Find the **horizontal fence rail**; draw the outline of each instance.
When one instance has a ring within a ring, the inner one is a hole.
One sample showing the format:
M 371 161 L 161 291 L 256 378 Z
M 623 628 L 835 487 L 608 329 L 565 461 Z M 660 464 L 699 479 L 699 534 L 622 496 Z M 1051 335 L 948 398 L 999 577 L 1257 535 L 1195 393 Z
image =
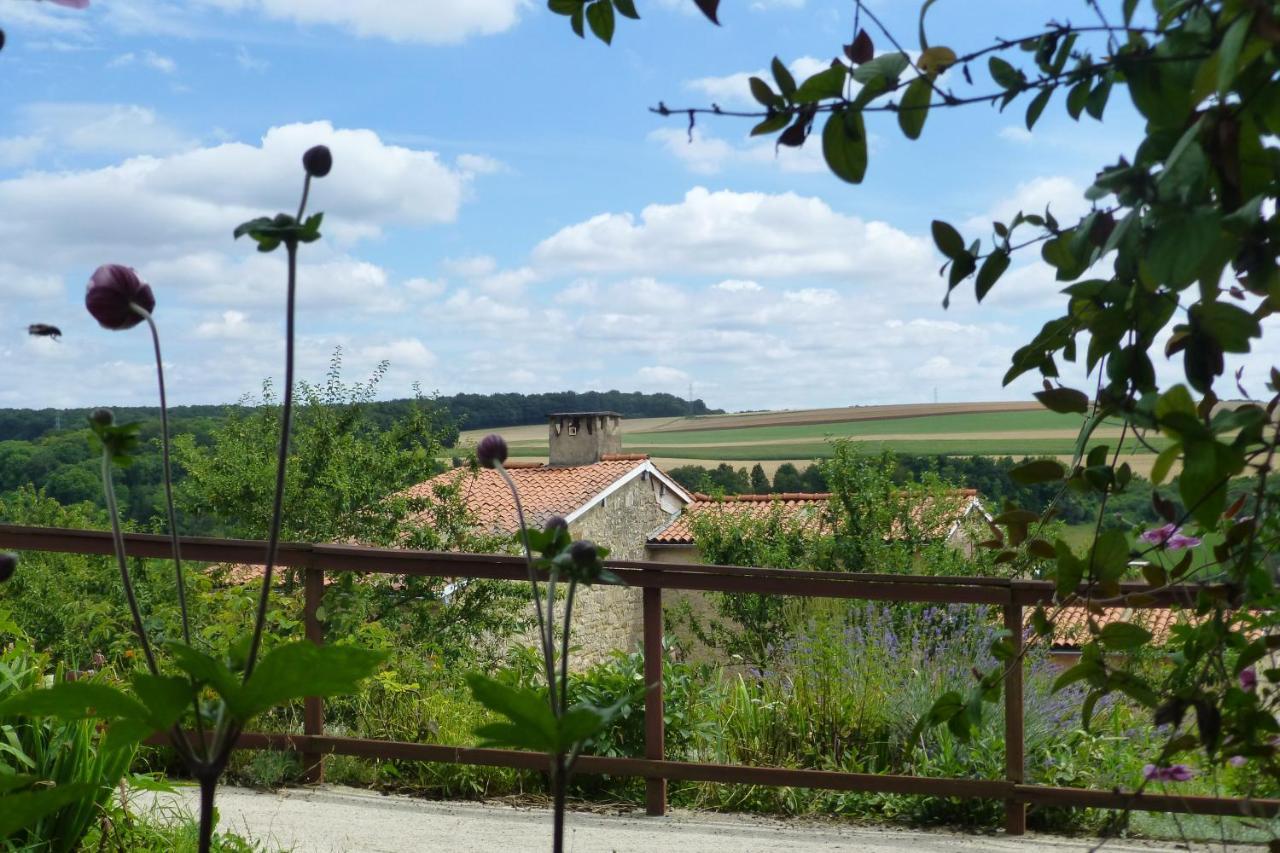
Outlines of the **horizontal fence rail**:
M 802 571 L 630 561 L 607 561 L 626 584 L 643 590 L 643 646 L 646 689 L 645 759 L 580 755 L 576 768 L 581 772 L 645 778 L 649 814 L 665 814 L 667 781 L 674 780 L 1004 800 L 1007 833 L 1023 834 L 1028 804 L 1231 816 L 1272 817 L 1280 813 L 1280 800 L 1215 798 L 1052 787 L 1024 783 L 1022 665 L 1007 668 L 1005 675 L 1005 779 L 999 780 L 924 777 L 670 761 L 665 759 L 662 684 L 662 589 L 890 601 L 1001 606 L 1004 625 L 1021 644 L 1024 607 L 1053 603 L 1055 588 L 1050 582 L 986 577 L 972 578 Z M 528 579 L 524 559 L 500 555 L 474 555 L 329 544 L 281 544 L 278 565 L 304 569 L 304 620 L 307 639 L 322 643 L 323 630 L 317 613 L 323 602 L 325 574 L 339 572 L 516 580 Z M 243 748 L 298 752 L 308 781 L 322 781 L 324 755 L 465 764 L 548 771 L 547 756 L 531 752 L 325 736 L 322 699 L 305 699 L 303 734 L 243 733 L 237 744 Z M 109 532 L 0 524 L 0 548 L 88 555 L 109 555 L 115 552 Z M 182 538 L 183 557 L 193 561 L 263 566 L 267 547 L 261 541 Z M 1191 604 L 1205 587 L 1187 584 L 1151 590 L 1144 584 L 1123 584 L 1122 593 L 1135 595 L 1123 604 L 1136 609 Z M 163 559 L 172 555 L 169 537 L 130 533 L 125 538 L 127 556 Z M 168 742 L 158 734 L 151 742 Z

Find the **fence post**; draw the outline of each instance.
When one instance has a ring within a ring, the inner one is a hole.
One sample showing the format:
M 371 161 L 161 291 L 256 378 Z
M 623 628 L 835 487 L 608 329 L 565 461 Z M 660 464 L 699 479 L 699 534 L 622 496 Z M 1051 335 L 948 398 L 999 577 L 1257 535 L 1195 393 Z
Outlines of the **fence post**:
M 645 699 L 645 758 L 653 760 L 663 760 L 665 756 L 664 729 L 663 668 L 663 623 L 662 590 L 656 587 L 643 589 L 643 644 L 644 674 L 646 686 Z M 667 791 L 667 780 L 663 778 L 646 777 L 646 798 L 647 814 L 651 816 L 662 816 L 666 814 Z
M 322 604 L 324 592 L 324 570 L 306 566 L 304 578 L 304 621 L 306 638 L 317 645 L 323 644 L 323 629 L 317 613 Z M 305 697 L 304 702 L 304 734 L 318 736 L 324 734 L 324 710 L 322 697 Z M 323 753 L 303 752 L 301 756 L 304 783 L 317 784 L 324 782 Z
M 1013 784 L 1022 784 L 1024 780 L 1024 743 L 1023 634 L 1024 630 L 1021 604 L 1011 603 L 1003 606 L 1004 628 L 1010 632 L 1015 658 L 1013 663 L 1007 670 L 1004 683 L 1005 772 L 1006 780 Z M 1009 799 L 1005 801 L 1006 821 L 1006 834 L 1011 835 L 1023 835 L 1026 830 L 1026 805 L 1021 799 Z

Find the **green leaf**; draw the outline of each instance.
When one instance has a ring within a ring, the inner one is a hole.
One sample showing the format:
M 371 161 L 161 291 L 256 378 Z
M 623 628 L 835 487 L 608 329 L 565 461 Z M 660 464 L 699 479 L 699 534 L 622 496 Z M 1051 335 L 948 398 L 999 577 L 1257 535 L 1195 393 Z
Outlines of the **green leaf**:
M 1084 564 L 1071 550 L 1065 542 L 1060 539 L 1055 542 L 1055 549 L 1057 553 L 1057 563 L 1055 579 L 1056 592 L 1059 599 L 1063 599 L 1077 590 L 1083 578 Z
M 720 0 L 694 0 L 694 2 L 707 18 L 719 26 L 718 16 L 718 7 Z
M 206 685 L 213 689 L 222 699 L 233 716 L 243 721 L 248 719 L 247 709 L 241 699 L 242 687 L 240 681 L 222 661 L 183 643 L 176 641 L 171 641 L 163 644 L 173 657 L 176 665 L 189 675 L 199 684 Z
M 1020 485 L 1029 485 L 1063 479 L 1066 475 L 1066 467 L 1056 460 L 1048 459 L 1037 459 L 1019 465 L 1010 470 L 1009 475 L 1014 482 Z
M 581 743 L 586 741 L 600 732 L 606 724 L 605 715 L 597 708 L 587 705 L 578 705 L 568 710 L 558 721 L 558 734 L 557 743 L 560 751 L 568 752 Z
M 774 78 L 778 86 L 780 92 L 784 98 L 789 98 L 796 92 L 797 86 L 793 76 L 779 58 L 775 56 L 772 61 L 771 68 Z
M 1146 644 L 1151 640 L 1152 634 L 1145 629 L 1135 624 L 1124 622 L 1115 622 L 1103 626 L 1097 635 L 1100 643 L 1112 650 L 1131 650 Z
M 1156 282 L 1176 287 L 1192 283 L 1199 275 L 1201 266 L 1216 248 L 1221 233 L 1219 213 L 1212 208 L 1199 208 L 1188 212 L 1165 217 L 1153 234 L 1144 260 L 1147 269 Z
M 994 81 L 1003 88 L 1007 90 L 1021 88 L 1025 82 L 1025 78 L 1022 72 L 1016 69 L 1007 61 L 997 56 L 992 56 L 989 60 L 989 71 Z
M 949 224 L 940 220 L 934 220 L 931 224 L 932 235 L 936 246 L 942 254 L 954 261 L 958 258 L 967 255 L 967 251 L 963 239 L 957 230 Z
M 948 691 L 939 697 L 925 714 L 919 720 L 913 730 L 910 739 L 913 742 L 917 741 L 925 728 L 949 722 L 953 718 L 963 713 L 965 709 L 965 701 L 958 691 Z
M 981 267 L 976 278 L 976 298 L 980 302 L 1007 269 L 1010 263 L 1010 256 L 1008 252 L 1002 249 L 997 249 L 988 256 Z
M 1084 109 L 1091 91 L 1090 81 L 1087 77 L 1072 87 L 1068 94 L 1067 101 L 1067 112 L 1073 119 L 1078 120 L 1081 113 Z
M 787 126 L 791 119 L 791 114 L 787 112 L 775 112 L 758 124 L 751 130 L 750 135 L 755 136 L 763 135 L 775 132 L 782 129 Z
M 1095 577 L 1105 582 L 1115 581 L 1122 577 L 1128 566 L 1130 551 L 1128 540 L 1124 532 L 1113 529 L 1102 532 L 1092 547 L 1090 566 Z
M 856 110 L 838 110 L 831 113 L 824 127 L 822 142 L 824 158 L 832 172 L 838 177 L 850 183 L 858 184 L 864 179 L 868 161 L 867 139 L 862 113 Z
M 508 722 L 495 722 L 478 726 L 473 732 L 480 740 L 480 747 L 517 748 L 549 753 L 556 751 L 554 742 L 547 739 L 541 731 Z
M 752 95 L 758 102 L 767 107 L 776 108 L 781 108 L 785 106 L 784 100 L 776 94 L 763 79 L 753 76 L 749 78 L 749 85 Z
M 1217 87 L 1219 96 L 1225 98 L 1229 91 L 1236 75 L 1241 51 L 1252 25 L 1253 13 L 1247 12 L 1239 15 L 1224 35 L 1218 52 Z
M 904 71 L 909 67 L 910 63 L 905 53 L 888 53 L 877 57 L 853 70 L 852 75 L 854 80 L 865 85 L 878 79 L 891 84 L 895 83 Z
M 919 77 L 910 84 L 904 94 L 898 109 L 898 122 L 905 136 L 913 140 L 919 138 L 927 117 L 932 93 L 932 88 L 927 78 Z
M 241 692 L 242 713 L 241 722 L 280 704 L 310 696 L 325 697 L 355 693 L 361 681 L 373 674 L 385 657 L 381 652 L 345 645 L 320 646 L 304 640 L 277 646 L 261 658 Z
M 147 719 L 148 711 L 143 705 L 120 690 L 107 685 L 88 681 L 61 682 L 47 688 L 34 688 L 17 694 L 0 703 L 0 718 L 12 716 L 53 717 L 63 720 L 99 719 Z
M 610 44 L 615 30 L 615 18 L 613 6 L 610 0 L 597 0 L 585 10 L 587 21 L 593 33 L 606 44 Z
M 581 38 L 585 38 L 584 15 L 584 6 L 580 4 L 573 11 L 571 15 L 571 27 L 575 33 Z
M 1078 681 L 1100 679 L 1104 674 L 1104 670 L 1095 660 L 1085 660 L 1063 672 L 1054 682 L 1052 686 L 1052 692 L 1056 692 Z
M 619 14 L 629 18 L 638 20 L 640 17 L 632 0 L 613 0 L 614 5 Z
M 796 104 L 814 103 L 830 98 L 837 98 L 841 96 L 848 73 L 846 67 L 841 64 L 837 64 L 806 79 L 795 92 L 793 99 Z
M 1049 88 L 1045 88 L 1032 100 L 1028 106 L 1025 119 L 1027 131 L 1031 131 L 1038 120 L 1049 101 L 1053 93 L 1053 89 Z
M 1161 450 L 1152 466 L 1150 474 L 1150 482 L 1157 487 L 1165 481 L 1173 464 L 1178 458 L 1181 453 L 1182 447 L 1180 443 L 1174 443 Z
M 178 676 L 156 676 L 149 673 L 140 673 L 133 676 L 132 683 L 134 694 L 147 709 L 149 717 L 147 722 L 156 730 L 167 729 L 177 722 L 192 701 L 193 689 L 191 682 L 186 678 Z
M 507 718 L 511 723 L 528 733 L 523 737 L 545 743 L 544 750 L 557 744 L 556 720 L 545 697 L 533 690 L 511 687 L 485 675 L 472 672 L 466 679 L 475 699 L 487 708 Z
M 1062 414 L 1083 414 L 1088 412 L 1090 403 L 1088 395 L 1078 390 L 1064 387 L 1055 387 L 1037 392 L 1034 395 L 1045 407 L 1054 412 Z
M 86 783 L 73 783 L 0 796 L 0 840 L 6 839 L 65 806 L 96 796 L 100 789 L 94 785 Z
M 548 0 L 548 9 L 554 13 L 566 16 L 572 16 L 576 10 L 580 10 L 583 4 L 584 0 Z
M 1104 77 L 1090 93 L 1086 101 L 1085 107 L 1088 114 L 1096 120 L 1101 121 L 1112 86 L 1111 77 Z

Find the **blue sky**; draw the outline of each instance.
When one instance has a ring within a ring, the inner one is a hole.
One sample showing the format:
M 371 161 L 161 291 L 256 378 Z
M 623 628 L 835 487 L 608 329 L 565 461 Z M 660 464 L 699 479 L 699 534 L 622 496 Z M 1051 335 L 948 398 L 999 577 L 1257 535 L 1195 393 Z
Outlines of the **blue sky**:
M 697 16 L 690 0 L 638 0 L 642 21 L 620 20 L 612 48 L 573 36 L 565 20 L 525 0 L 97 0 L 84 12 L 26 0 L 0 0 L 8 43 L 0 56 L 0 375 L 0 406 L 148 403 L 154 399 L 145 334 L 101 331 L 82 308 L 83 282 L 100 262 L 134 265 L 155 288 L 175 402 L 231 402 L 280 370 L 284 259 L 230 238 L 238 221 L 296 206 L 302 150 L 321 141 L 334 149 L 335 171 L 313 189 L 313 209 L 326 211 L 325 241 L 307 248 L 300 282 L 302 375 L 319 378 L 335 346 L 343 346 L 349 379 L 359 379 L 384 357 L 392 362 L 382 395 L 406 396 L 415 382 L 440 393 L 620 388 L 694 395 L 731 409 L 953 400 L 1027 398 L 1033 382 L 1000 388 L 1009 354 L 1059 308 L 1053 282 L 1037 263 L 1019 263 L 981 307 L 967 289 L 945 311 L 928 226 L 938 216 L 986 238 L 991 216 L 1052 206 L 1063 217 L 1085 209 L 1080 194 L 1098 167 L 1131 150 L 1141 128 L 1122 95 L 1109 107 L 1106 124 L 1071 122 L 1057 97 L 1031 138 L 1018 103 L 1004 114 L 983 106 L 931 115 L 921 141 L 903 140 L 891 115 L 871 120 L 872 160 L 866 184 L 853 188 L 825 172 L 818 143 L 778 154 L 739 120 L 700 120 L 690 145 L 683 119 L 655 116 L 647 106 L 747 105 L 746 78 L 778 55 L 802 75 L 823 67 L 850 36 L 852 3 L 821 0 L 724 0 L 719 29 Z M 1024 36 L 1064 10 L 1085 19 L 1085 3 L 943 0 L 929 12 L 932 40 L 963 52 L 999 35 Z M 913 49 L 918 2 L 879 0 L 872 8 Z M 27 322 L 62 326 L 61 343 L 25 337 Z M 980 89 L 991 86 L 984 68 L 973 69 Z

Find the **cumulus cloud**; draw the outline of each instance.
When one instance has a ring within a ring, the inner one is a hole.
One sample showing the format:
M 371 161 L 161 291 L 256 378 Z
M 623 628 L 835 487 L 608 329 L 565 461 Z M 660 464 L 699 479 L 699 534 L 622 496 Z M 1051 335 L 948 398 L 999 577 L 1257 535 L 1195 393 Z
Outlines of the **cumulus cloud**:
M 150 108 L 128 104 L 107 104 L 60 102 L 41 102 L 24 105 L 19 111 L 19 122 L 28 129 L 32 137 L 41 140 L 42 145 L 111 155 L 167 154 L 195 147 L 196 141 L 171 125 Z
M 302 25 L 320 25 L 336 27 L 359 36 L 383 38 L 391 41 L 436 44 L 457 43 L 470 37 L 496 34 L 509 30 L 518 22 L 520 10 L 526 5 L 525 0 L 435 0 L 431 2 L 407 3 L 402 0 L 362 0 L 358 3 L 347 0 L 200 0 L 203 4 L 231 12 L 247 12 L 273 19 L 290 21 Z
M 312 189 L 314 209 L 332 209 L 325 221 L 325 235 L 340 246 L 381 235 L 387 225 L 424 226 L 456 220 L 469 178 L 443 164 L 435 153 L 385 144 L 373 131 L 336 129 L 326 122 L 272 128 L 258 144 L 232 142 L 161 157 L 136 157 L 106 168 L 85 171 L 32 173 L 0 182 L 0 206 L 25 213 L 0 222 L 0 239 L 11 262 L 40 266 L 54 253 L 61 263 L 100 263 L 105 256 L 133 258 L 135 264 L 148 260 L 179 257 L 229 245 L 230 230 L 239 222 L 280 208 L 282 201 L 297 197 L 300 181 L 299 152 L 319 142 L 332 148 L 336 164 L 332 174 Z
M 753 76 L 766 80 L 773 86 L 773 78 L 771 72 L 762 68 L 754 71 L 746 71 L 720 76 L 711 76 L 692 79 L 685 82 L 685 88 L 703 95 L 712 101 L 724 107 L 759 106 L 750 93 L 749 78 Z M 822 60 L 809 56 L 802 56 L 789 63 L 788 68 L 799 83 L 830 66 L 830 60 Z
M 908 298 L 926 286 L 932 300 L 936 259 L 930 240 L 906 233 L 887 224 L 836 212 L 824 201 L 791 193 L 772 194 L 710 190 L 697 186 L 676 204 L 654 204 L 643 208 L 638 217 L 629 212 L 601 214 L 562 229 L 536 246 L 532 256 L 540 269 L 586 273 L 619 272 L 694 272 L 717 276 L 750 279 L 815 277 L 839 279 L 847 283 L 872 282 L 896 287 L 898 298 Z
M 126 67 L 138 64 L 165 74 L 171 74 L 177 70 L 176 62 L 171 58 L 156 53 L 150 50 L 145 50 L 140 53 L 128 52 L 117 56 L 107 63 L 107 68 L 117 68 Z
M 698 128 L 693 129 L 692 137 L 685 129 L 659 128 L 649 133 L 649 139 L 659 144 L 695 174 L 715 174 L 725 169 L 740 165 L 755 168 L 771 165 L 786 173 L 819 173 L 827 171 L 819 140 L 813 139 L 802 147 L 777 146 L 772 139 L 751 141 L 741 145 L 733 145 Z

